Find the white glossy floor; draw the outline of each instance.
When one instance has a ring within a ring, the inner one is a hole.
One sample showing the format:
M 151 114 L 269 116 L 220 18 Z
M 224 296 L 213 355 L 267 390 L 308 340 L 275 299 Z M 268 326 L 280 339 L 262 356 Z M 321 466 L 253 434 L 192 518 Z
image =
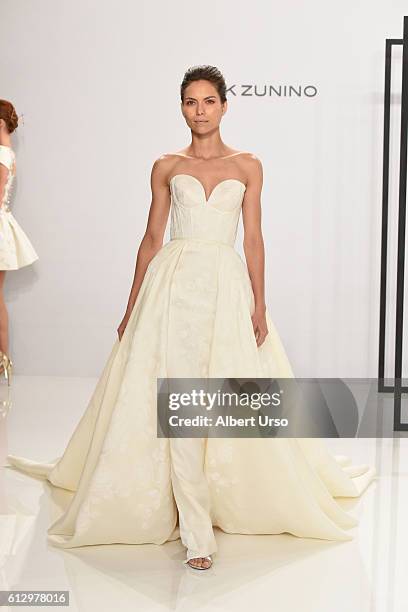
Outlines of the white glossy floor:
M 352 542 L 334 543 L 285 535 L 273 536 L 228 535 L 216 529 L 219 551 L 210 570 L 201 572 L 189 568 L 181 563 L 185 556 L 180 540 L 160 546 L 150 545 L 135 546 L 129 545 L 93 546 L 67 550 L 56 549 L 46 543 L 46 531 L 52 511 L 49 487 L 44 482 L 10 469 L 0 468 L 0 590 L 70 590 L 70 611 L 105 612 L 116 608 L 122 612 L 172 610 L 262 610 L 316 612 L 401 612 L 408 609 L 407 567 L 408 561 L 408 438 L 326 440 L 333 453 L 350 455 L 355 463 L 369 463 L 376 466 L 378 478 L 359 500 L 338 500 L 360 520 Z M 52 460 L 60 455 L 85 408 L 96 381 L 92 379 L 67 379 L 51 377 L 21 377 L 15 376 L 10 391 L 11 407 L 5 406 L 0 421 L 1 465 L 7 452 L 40 460 Z M 1 399 L 7 400 L 7 386 L 0 384 Z

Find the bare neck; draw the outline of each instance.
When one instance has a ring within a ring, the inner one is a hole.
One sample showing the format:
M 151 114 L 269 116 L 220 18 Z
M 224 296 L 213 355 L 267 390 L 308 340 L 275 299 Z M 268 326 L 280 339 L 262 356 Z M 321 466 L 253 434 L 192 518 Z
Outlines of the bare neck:
M 11 147 L 11 139 L 9 134 L 4 133 L 0 133 L 0 145 Z

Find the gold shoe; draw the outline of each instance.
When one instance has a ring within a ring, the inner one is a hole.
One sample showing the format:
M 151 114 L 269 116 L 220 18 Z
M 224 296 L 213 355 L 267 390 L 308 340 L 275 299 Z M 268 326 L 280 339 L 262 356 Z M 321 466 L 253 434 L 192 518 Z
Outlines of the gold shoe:
M 0 351 L 0 375 L 4 374 L 4 376 L 7 381 L 8 386 L 10 386 L 12 369 L 13 364 L 11 360 L 4 352 Z

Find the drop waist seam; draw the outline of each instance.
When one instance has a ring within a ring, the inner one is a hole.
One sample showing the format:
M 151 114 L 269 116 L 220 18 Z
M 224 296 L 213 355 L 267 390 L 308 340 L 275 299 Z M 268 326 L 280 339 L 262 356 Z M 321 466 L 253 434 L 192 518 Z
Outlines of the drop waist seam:
M 177 240 L 182 241 L 186 241 L 201 242 L 211 244 L 227 246 L 231 248 L 235 251 L 234 245 L 230 243 L 218 240 L 209 239 L 205 239 L 192 237 L 174 237 L 170 238 L 170 240 L 171 241 Z

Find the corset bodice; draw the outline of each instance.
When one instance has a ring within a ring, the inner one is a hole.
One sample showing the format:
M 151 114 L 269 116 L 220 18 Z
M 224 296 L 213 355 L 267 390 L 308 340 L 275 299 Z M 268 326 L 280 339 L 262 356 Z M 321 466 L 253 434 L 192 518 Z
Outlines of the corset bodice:
M 200 180 L 190 174 L 177 174 L 170 179 L 171 201 L 172 201 L 171 212 L 170 239 L 187 238 L 219 241 L 234 247 L 244 193 L 246 189 L 245 184 L 239 180 L 234 178 L 224 179 L 216 185 L 207 199 L 204 188 Z

